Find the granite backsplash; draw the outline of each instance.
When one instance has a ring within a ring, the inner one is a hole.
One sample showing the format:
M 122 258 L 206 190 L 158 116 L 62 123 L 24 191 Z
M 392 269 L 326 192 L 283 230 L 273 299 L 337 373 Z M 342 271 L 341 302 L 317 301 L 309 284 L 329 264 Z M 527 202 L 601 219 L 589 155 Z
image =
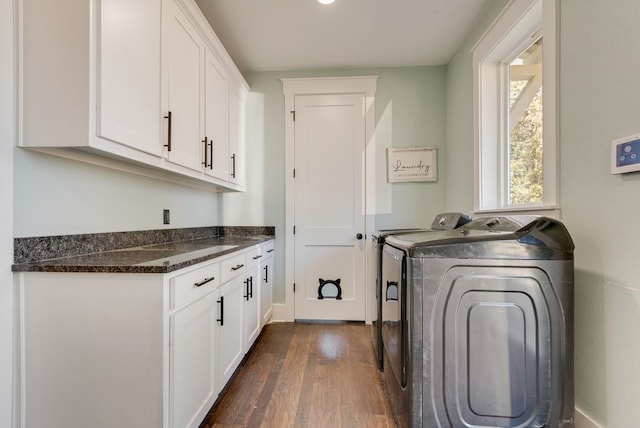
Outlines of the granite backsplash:
M 203 227 L 138 231 L 85 234 L 19 238 L 14 239 L 14 264 L 31 263 L 44 260 L 110 251 L 140 246 L 218 237 L 244 237 L 258 235 L 275 236 L 275 226 L 214 226 L 210 227 Z

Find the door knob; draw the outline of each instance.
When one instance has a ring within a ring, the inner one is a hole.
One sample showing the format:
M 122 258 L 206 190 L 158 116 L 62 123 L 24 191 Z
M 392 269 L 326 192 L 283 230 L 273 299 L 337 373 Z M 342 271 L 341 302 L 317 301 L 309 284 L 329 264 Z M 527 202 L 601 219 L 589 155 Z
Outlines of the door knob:
M 359 232 L 356 236 L 357 239 L 359 240 L 363 239 L 363 235 L 360 233 Z

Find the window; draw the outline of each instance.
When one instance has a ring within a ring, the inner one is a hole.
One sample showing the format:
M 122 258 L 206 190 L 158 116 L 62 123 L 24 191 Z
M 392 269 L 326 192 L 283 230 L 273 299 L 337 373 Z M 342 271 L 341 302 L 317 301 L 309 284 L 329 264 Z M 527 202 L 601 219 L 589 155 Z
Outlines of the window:
M 473 49 L 475 122 L 475 211 L 530 211 L 557 208 L 555 104 L 556 94 L 555 45 L 556 35 L 555 0 L 512 0 L 494 22 Z
M 508 179 L 505 191 L 507 195 L 507 202 L 508 206 L 519 205 L 539 204 L 543 202 L 543 123 L 542 100 L 542 38 L 540 38 L 516 57 L 509 65 L 509 108 L 507 161 Z

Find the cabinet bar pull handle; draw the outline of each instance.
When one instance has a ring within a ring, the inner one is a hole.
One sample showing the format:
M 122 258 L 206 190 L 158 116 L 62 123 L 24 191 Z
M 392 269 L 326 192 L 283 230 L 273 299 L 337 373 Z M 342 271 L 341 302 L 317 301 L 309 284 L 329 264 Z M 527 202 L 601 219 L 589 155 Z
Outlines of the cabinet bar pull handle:
M 262 255 L 257 255 L 253 257 L 253 260 L 256 260 L 262 257 Z
M 273 247 L 272 249 L 267 250 L 267 253 L 270 253 L 274 251 Z
M 170 153 L 171 149 L 172 125 L 172 112 L 168 110 L 168 114 L 163 118 L 168 119 L 168 131 L 167 144 L 164 145 Z
M 225 297 L 221 296 L 217 303 L 220 303 L 220 318 L 218 319 L 215 320 L 220 323 L 221 326 L 225 325 L 224 324 L 224 298 Z
M 253 276 L 249 277 L 250 288 L 249 297 L 252 298 L 253 298 Z
M 210 161 L 209 166 L 210 170 L 213 170 L 213 140 L 209 140 L 209 149 L 210 153 L 209 160 Z M 205 167 L 206 169 L 206 166 Z
M 203 140 L 200 142 L 204 143 L 204 159 L 202 163 L 205 167 L 205 168 L 208 166 L 207 161 L 207 153 L 208 139 L 206 135 Z
M 265 277 L 264 279 L 265 283 L 268 283 L 268 265 L 264 266 L 265 273 Z
M 250 293 L 249 288 L 250 278 L 247 278 L 244 282 L 244 283 L 246 286 L 245 290 L 246 294 L 242 297 L 244 297 L 246 301 L 248 301 L 250 297 Z
M 234 267 L 231 267 L 231 270 L 234 271 L 235 271 L 245 266 L 243 265 L 245 264 L 239 264 Z
M 195 287 L 199 287 L 208 283 L 216 279 L 214 278 L 216 277 L 212 277 L 210 278 L 205 278 L 203 281 L 194 283 L 194 285 Z
M 232 161 L 232 171 L 231 176 L 232 178 L 236 178 L 236 156 L 234 153 L 231 157 Z

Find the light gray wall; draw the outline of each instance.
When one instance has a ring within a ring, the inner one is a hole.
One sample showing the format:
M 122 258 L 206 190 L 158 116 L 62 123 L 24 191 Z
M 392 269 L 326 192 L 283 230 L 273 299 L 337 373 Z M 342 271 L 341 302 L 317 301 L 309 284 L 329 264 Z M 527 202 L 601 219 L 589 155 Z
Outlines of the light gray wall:
M 13 261 L 13 176 L 14 116 L 14 66 L 13 45 L 14 41 L 13 10 L 13 0 L 0 0 L 0 427 L 11 427 L 12 423 L 14 383 L 13 359 L 15 350 L 13 333 L 15 312 L 14 307 L 15 288 L 13 284 L 13 276 L 10 268 Z
M 248 163 L 248 192 L 244 194 L 226 194 L 221 197 L 221 223 L 225 225 L 271 225 L 276 227 L 276 285 L 274 289 L 274 302 L 284 303 L 284 215 L 285 211 L 284 128 L 284 101 L 281 78 L 368 75 L 379 75 L 376 97 L 376 206 L 376 228 L 428 226 L 435 215 L 443 210 L 445 204 L 443 153 L 445 138 L 446 67 L 412 67 L 411 68 L 249 73 L 244 76 L 252 89 L 248 99 L 247 129 Z M 435 147 L 439 149 L 439 181 L 431 183 L 417 183 L 387 184 L 385 173 L 386 148 L 392 146 L 402 147 L 411 145 Z
M 640 416 L 640 334 L 640 281 L 636 271 L 640 230 L 634 223 L 640 216 L 640 174 L 610 175 L 610 148 L 611 140 L 640 132 L 640 88 L 637 71 L 640 67 L 640 4 L 635 0 L 560 0 L 560 199 L 561 217 L 575 240 L 575 370 L 576 406 L 604 427 L 619 428 L 637 426 Z M 472 169 L 473 154 L 472 75 L 470 49 L 506 2 L 501 1 L 494 4 L 448 66 L 447 174 L 447 209 L 469 209 L 473 206 Z
M 411 68 L 387 69 L 379 73 L 378 90 L 376 97 L 376 185 L 375 189 L 376 201 L 376 229 L 382 229 L 404 227 L 429 227 L 435 215 L 444 210 L 445 203 L 446 169 L 443 164 L 446 139 L 446 67 L 418 67 Z M 391 147 L 406 147 L 419 146 L 436 147 L 438 156 L 438 182 L 400 183 L 390 184 L 386 182 L 386 148 Z
M 470 51 L 480 37 L 508 2 L 507 0 L 493 0 L 484 15 L 451 60 L 447 67 L 447 98 L 446 155 L 445 159 L 447 187 L 446 198 L 446 211 L 472 212 L 473 208 L 473 191 L 474 187 L 473 166 L 473 89 L 472 58 Z
M 128 231 L 218 225 L 218 194 L 109 169 L 23 149 L 16 147 L 14 156 L 15 222 L 15 236 L 19 237 Z M 171 225 L 163 225 L 162 211 L 166 208 L 171 210 Z
M 612 140 L 640 132 L 640 86 L 638 76 L 640 65 L 640 3 L 634 0 L 562 0 L 561 5 L 561 93 L 561 206 L 564 219 L 576 242 L 576 376 L 577 404 L 598 421 L 611 428 L 637 426 L 640 419 L 640 281 L 637 270 L 640 238 L 640 230 L 635 222 L 640 218 L 640 174 L 610 175 L 610 145 Z

